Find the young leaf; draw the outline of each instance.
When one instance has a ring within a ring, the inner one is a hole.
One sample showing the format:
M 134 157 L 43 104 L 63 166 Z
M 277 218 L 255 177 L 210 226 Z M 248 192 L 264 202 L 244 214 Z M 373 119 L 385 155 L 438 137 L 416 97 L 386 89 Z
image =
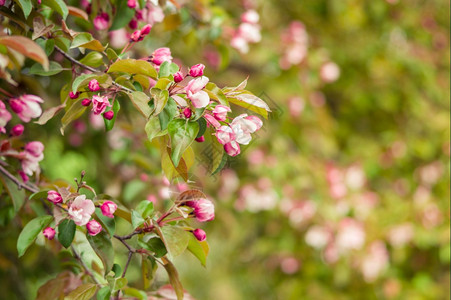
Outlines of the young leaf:
M 197 120 L 197 121 L 199 125 L 199 131 L 196 137 L 197 138 L 198 138 L 204 135 L 205 132 L 207 127 L 207 123 L 205 119 L 206 118 L 201 118 Z
M 177 64 L 166 61 L 160 65 L 159 75 L 160 79 L 162 77 L 166 77 L 177 72 L 179 70 L 179 66 Z
M 151 91 L 150 91 L 154 101 L 154 108 L 153 115 L 158 115 L 164 108 L 165 107 L 169 97 L 169 92 L 166 90 L 161 90 L 157 88 L 152 88 Z
M 157 72 L 151 63 L 144 60 L 126 59 L 122 59 L 124 60 L 119 60 L 112 64 L 108 70 L 108 73 L 115 72 L 121 72 L 129 74 L 139 74 L 148 76 L 155 79 L 157 78 Z
M 109 27 L 109 31 L 120 29 L 124 27 L 131 21 L 135 14 L 135 10 L 128 7 L 127 2 L 128 1 L 118 1 L 119 5 L 118 5 L 116 14 L 114 17 L 113 22 L 110 28 Z M 139 7 L 143 8 L 143 5 Z
M 105 47 L 98 40 L 94 39 L 90 33 L 84 32 L 76 35 L 72 42 L 70 49 L 71 47 L 71 49 L 80 47 L 92 50 L 99 51 L 104 51 Z
M 202 266 L 206 267 L 206 262 L 209 251 L 209 247 L 207 242 L 205 241 L 200 242 L 193 236 L 195 235 L 190 235 L 189 241 L 187 249 L 199 260 L 202 265 Z
M 113 119 L 109 120 L 103 117 L 105 125 L 105 130 L 108 131 L 109 131 L 114 127 L 115 121 L 117 117 L 118 112 L 120 109 L 120 104 L 118 100 L 116 99 L 114 102 L 112 109 L 114 113 Z
M 61 127 L 61 131 L 63 134 L 65 127 L 73 121 L 79 118 L 84 113 L 87 108 L 88 107 L 81 105 L 82 100 L 80 99 L 79 99 L 67 110 L 65 114 L 62 118 L 61 121 L 62 125 Z
M 157 230 L 161 238 L 167 249 L 169 258 L 171 259 L 178 256 L 184 252 L 188 245 L 190 233 L 179 227 L 175 226 L 165 226 L 160 229 L 162 230 Z
M 95 236 L 87 235 L 87 238 L 93 249 L 102 261 L 106 275 L 110 271 L 114 263 L 114 251 L 111 240 L 107 234 L 103 231 Z
M 55 75 L 63 71 L 64 69 L 59 63 L 52 61 L 51 61 L 49 65 L 49 69 L 45 71 L 42 65 L 37 63 L 32 66 L 29 71 L 29 74 L 35 75 L 46 76 L 50 76 Z
M 95 51 L 91 51 L 93 52 L 90 52 L 84 57 L 79 61 L 84 64 L 95 68 L 100 66 L 103 65 L 103 57 L 101 53 Z
M 106 287 L 102 287 L 97 293 L 96 298 L 98 300 L 109 300 L 111 295 L 111 291 L 109 286 L 104 286 Z
M 149 240 L 146 244 L 150 251 L 154 252 L 155 254 L 153 255 L 157 258 L 160 258 L 167 254 L 168 252 L 165 245 L 161 239 L 157 237 L 156 237 L 149 239 Z
M 27 57 L 32 59 L 39 63 L 43 66 L 44 70 L 49 70 L 49 63 L 48 58 L 46 54 L 42 48 L 36 43 L 30 39 L 26 37 L 20 36 L 0 36 L 0 44 L 3 45 L 20 53 Z
M 64 20 L 66 19 L 69 12 L 67 6 L 63 0 L 42 0 L 42 4 L 46 5 L 50 7 L 55 11 L 59 13 L 63 18 Z
M 43 300 L 56 299 L 60 299 L 63 294 L 64 290 L 71 278 L 72 273 L 68 271 L 65 271 L 59 274 L 55 277 L 57 278 L 51 279 L 41 286 L 37 292 L 37 296 L 35 300 Z
M 68 248 L 71 244 L 73 240 L 75 235 L 76 225 L 73 220 L 65 219 L 58 226 L 58 239 L 62 245 L 66 248 Z
M 131 219 L 133 228 L 135 229 L 143 224 L 145 221 L 142 217 L 140 213 L 138 211 L 134 210 L 132 210 Z
M 175 167 L 177 167 L 179 163 L 180 159 L 185 151 L 195 139 L 199 131 L 199 124 L 196 122 L 192 122 L 186 121 L 182 119 L 173 119 L 168 125 L 168 132 L 171 138 L 171 158 L 173 162 Z
M 93 74 L 83 74 L 75 78 L 75 79 L 72 84 L 72 92 L 75 93 L 76 93 L 81 85 L 88 84 L 89 81 L 99 75 Z
M 38 235 L 44 228 L 48 226 L 53 219 L 53 216 L 44 216 L 38 217 L 28 222 L 21 232 L 18 238 L 17 243 L 18 256 L 21 257 L 25 252 L 28 248 L 34 241 Z
M 167 134 L 167 129 L 166 131 L 162 131 L 160 125 L 159 117 L 157 116 L 151 116 L 145 126 L 145 130 L 148 138 L 150 142 L 156 137 Z
M 146 200 L 142 200 L 136 207 L 136 211 L 139 212 L 144 219 L 150 217 L 153 213 L 154 209 L 153 202 Z
M 155 259 L 149 256 L 148 257 L 144 256 L 142 256 L 142 273 L 143 283 L 144 289 L 148 289 L 151 285 L 155 276 L 155 273 L 158 267 L 156 262 Z M 147 297 L 146 297 L 142 299 L 147 299 Z
M 148 97 L 145 93 L 136 91 L 130 94 L 129 95 L 130 98 L 133 104 L 146 118 L 147 119 L 151 115 L 152 111 L 148 104 L 150 100 L 149 95 Z
M 27 19 L 31 12 L 33 5 L 32 7 L 32 2 L 29 0 L 18 0 L 18 3 L 21 8 L 26 19 Z
M 177 105 L 173 98 L 169 97 L 169 99 L 166 104 L 166 105 L 159 115 L 158 114 L 160 125 L 161 130 L 166 130 L 169 123 L 169 122 L 173 120 L 177 113 Z
M 87 283 L 80 286 L 79 286 L 63 299 L 68 300 L 89 300 L 95 295 L 97 288 L 97 284 Z
M 267 119 L 268 117 L 268 112 L 272 112 L 269 107 L 263 100 L 253 94 L 247 93 L 234 92 L 226 95 L 229 102 L 255 112 Z

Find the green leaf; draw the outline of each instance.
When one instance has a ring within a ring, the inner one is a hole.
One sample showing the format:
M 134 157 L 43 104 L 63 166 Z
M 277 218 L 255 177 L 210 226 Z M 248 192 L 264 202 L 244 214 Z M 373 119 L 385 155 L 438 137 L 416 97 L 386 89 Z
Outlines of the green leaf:
M 94 236 L 87 234 L 87 239 L 91 245 L 94 250 L 101 260 L 104 266 L 105 274 L 106 274 L 111 270 L 114 263 L 114 251 L 111 240 L 107 234 L 102 230 L 100 233 Z
M 118 59 L 119 57 L 115 51 L 115 50 L 111 48 L 107 48 L 106 51 L 108 59 L 111 61 Z
M 134 299 L 142 300 L 146 300 L 148 299 L 147 294 L 143 291 L 133 288 L 126 288 L 122 290 L 122 291 L 124 295 L 131 296 L 133 300 Z M 145 289 L 147 289 L 146 287 Z
M 166 130 L 170 121 L 172 121 L 178 112 L 177 109 L 177 105 L 173 98 L 169 97 L 169 99 L 166 104 L 166 105 L 159 115 L 158 114 L 160 125 L 161 130 Z
M 68 9 L 64 1 L 62 0 L 42 0 L 42 4 L 46 5 L 50 7 L 57 12 L 62 16 L 64 20 L 67 18 L 68 13 Z
M 95 79 L 93 78 L 99 75 L 95 74 L 83 74 L 77 77 L 76 77 L 72 84 L 72 92 L 75 93 L 78 91 L 79 87 L 85 84 L 88 84 L 89 81 L 93 79 Z
M 89 300 L 95 295 L 97 288 L 97 284 L 87 283 L 78 287 L 63 299 L 66 300 Z
M 68 124 L 77 119 L 84 113 L 87 108 L 88 107 L 81 105 L 82 99 L 79 99 L 68 109 L 64 115 L 61 120 L 62 125 L 61 128 L 61 132 L 64 133 L 64 130 Z
M 221 171 L 227 162 L 228 156 L 223 149 L 222 154 L 223 155 L 217 155 L 213 158 L 212 167 L 212 174 L 210 175 L 214 175 Z
M 227 106 L 229 106 L 227 99 L 222 90 L 215 84 L 211 82 L 209 82 L 206 86 L 204 90 L 207 92 L 210 98 L 216 100 L 220 102 L 220 104 Z
M 175 291 L 177 296 L 177 300 L 183 300 L 184 296 L 184 290 L 179 278 L 178 273 L 174 265 L 168 260 L 163 257 L 162 259 L 164 264 L 164 267 L 168 274 L 170 282 Z
M 68 248 L 71 244 L 74 238 L 76 229 L 76 225 L 73 220 L 65 219 L 58 226 L 58 239 L 62 245 L 66 248 Z
M 149 239 L 149 241 L 147 243 L 148 248 L 149 246 L 150 251 L 154 252 L 156 258 L 160 258 L 167 254 L 168 252 L 165 245 L 161 239 L 157 237 L 156 237 Z
M 96 215 L 98 218 L 103 228 L 105 228 L 108 232 L 111 237 L 114 235 L 116 227 L 115 219 L 114 218 L 110 218 L 103 215 L 100 208 L 97 207 L 95 210 Z
M 111 295 L 111 291 L 109 286 L 104 286 L 106 287 L 102 287 L 97 293 L 96 299 L 99 300 L 109 300 Z
M 199 131 L 199 124 L 196 122 L 191 122 L 181 119 L 173 119 L 168 125 L 168 132 L 171 138 L 171 158 L 173 162 L 175 167 L 177 167 L 179 163 L 180 159 L 185 151 L 190 145 L 193 142 Z
M 29 71 L 29 74 L 33 75 L 50 76 L 55 75 L 63 71 L 64 69 L 59 63 L 52 61 L 51 61 L 49 65 L 49 69 L 47 71 L 43 68 L 41 64 L 37 63 L 32 66 Z
M 16 0 L 21 8 L 23 12 L 26 19 L 27 19 L 30 14 L 33 7 L 32 4 L 31 0 Z
M 91 51 L 93 52 L 90 52 L 84 57 L 79 61 L 84 64 L 95 68 L 100 66 L 103 65 L 103 58 L 102 54 L 96 51 Z
M 130 98 L 133 104 L 138 111 L 146 117 L 146 120 L 151 115 L 152 111 L 148 104 L 150 100 L 149 95 L 148 97 L 145 93 L 136 91 L 130 94 L 129 95 Z
M 42 199 L 46 199 L 48 194 L 48 190 L 45 190 L 41 191 L 34 193 L 28 197 L 29 201 L 32 201 Z
M 268 117 L 268 112 L 272 112 L 269 107 L 263 100 L 256 96 L 252 94 L 245 92 L 234 92 L 226 95 L 229 102 L 247 109 L 257 113 L 267 119 Z
M 159 117 L 157 116 L 151 116 L 145 126 L 145 130 L 149 141 L 151 141 L 156 137 L 167 134 L 167 130 L 163 131 L 161 130 Z
M 143 75 L 148 76 L 155 79 L 157 78 L 157 72 L 151 63 L 144 60 L 126 59 L 117 61 L 112 64 L 108 70 L 108 73 L 115 72 L 121 72 L 129 74 L 139 74 Z
M 11 198 L 12 200 L 15 212 L 18 212 L 19 210 L 22 206 L 25 200 L 25 190 L 23 189 L 18 189 L 17 185 L 8 178 L 2 173 L 0 173 L 0 181 Z
M 136 211 L 141 214 L 141 216 L 145 219 L 149 217 L 153 214 L 154 210 L 153 202 L 146 200 L 142 200 L 136 207 Z
M 84 32 L 76 35 L 71 44 L 71 49 L 80 47 L 89 49 L 97 51 L 104 51 L 105 47 L 98 40 L 94 39 L 90 33 Z
M 120 104 L 118 100 L 116 99 L 114 102 L 112 109 L 114 113 L 114 115 L 112 119 L 110 120 L 103 118 L 104 119 L 105 127 L 106 131 L 110 131 L 114 126 L 116 118 L 117 118 L 118 112 L 120 109 Z
M 198 138 L 204 135 L 205 132 L 207 127 L 207 123 L 205 119 L 203 118 L 198 119 L 197 121 L 199 125 L 199 131 L 196 137 L 197 138 Z
M 119 4 L 116 11 L 116 15 L 114 16 L 112 25 L 109 29 L 109 31 L 120 29 L 124 27 L 131 21 L 135 14 L 135 10 L 128 7 L 127 2 L 128 1 L 119 1 Z M 143 5 L 139 7 L 143 8 Z
M 160 78 L 162 77 L 166 77 L 175 73 L 178 71 L 179 71 L 179 66 L 176 64 L 171 62 L 165 61 L 160 66 L 159 74 L 158 74 Z
M 115 263 L 112 268 L 112 270 L 115 274 L 115 277 L 117 277 L 121 276 L 122 270 L 122 269 L 120 265 Z
M 140 213 L 138 211 L 134 210 L 132 210 L 131 219 L 132 217 L 132 225 L 134 229 L 135 229 L 143 224 L 145 221 L 142 217 Z
M 161 234 L 162 234 L 161 238 L 165 245 L 168 252 L 168 255 L 170 259 L 178 256 L 184 252 L 188 245 L 189 239 L 191 234 L 179 227 L 175 226 L 168 226 L 168 225 L 161 228 Z
M 170 84 L 174 82 L 172 79 L 168 78 L 159 78 L 154 87 L 155 88 L 162 90 L 166 90 L 169 86 Z
M 199 260 L 202 265 L 202 266 L 206 267 L 206 262 L 209 251 L 209 247 L 207 242 L 205 241 L 200 242 L 191 234 L 189 238 L 189 241 L 187 249 Z
M 158 267 L 156 262 L 154 258 L 149 256 L 142 256 L 142 276 L 144 289 L 147 290 L 151 285 L 155 277 L 155 273 Z M 140 297 L 138 298 L 143 299 L 147 299 L 147 298 L 144 292 L 144 298 Z M 125 289 L 124 292 L 126 294 Z
M 38 217 L 28 222 L 21 232 L 18 238 L 17 243 L 18 256 L 21 257 L 32 243 L 33 243 L 36 238 L 41 231 L 50 224 L 54 217 L 46 215 L 48 216 L 44 216 Z
M 169 97 L 169 93 L 168 90 L 161 90 L 157 88 L 152 88 L 150 92 L 153 98 L 154 102 L 154 110 L 152 114 L 154 115 L 158 115 L 164 108 L 165 107 Z
M 127 283 L 127 279 L 125 278 L 115 278 L 112 280 L 107 280 L 110 282 L 110 286 L 112 291 L 112 293 L 114 293 L 119 290 L 123 288 Z

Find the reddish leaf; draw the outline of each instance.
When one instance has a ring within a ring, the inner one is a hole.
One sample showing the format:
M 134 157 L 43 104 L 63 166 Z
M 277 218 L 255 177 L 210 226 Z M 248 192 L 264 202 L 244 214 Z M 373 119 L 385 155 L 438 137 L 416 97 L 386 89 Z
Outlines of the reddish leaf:
M 42 48 L 36 43 L 30 39 L 22 36 L 0 36 L 0 44 L 4 45 L 9 48 L 19 52 L 25 56 L 30 58 L 34 60 L 43 65 L 44 69 L 47 70 L 49 69 L 49 62 L 46 54 Z

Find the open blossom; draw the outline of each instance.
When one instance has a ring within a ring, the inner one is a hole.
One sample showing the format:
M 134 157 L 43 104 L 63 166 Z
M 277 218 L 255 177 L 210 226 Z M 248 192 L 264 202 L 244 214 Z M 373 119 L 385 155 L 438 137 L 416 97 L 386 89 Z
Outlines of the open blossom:
M 220 144 L 224 145 L 236 139 L 236 136 L 233 130 L 228 126 L 220 126 L 222 127 L 218 128 L 215 134 L 216 137 Z
M 107 97 L 94 95 L 92 98 L 93 107 L 92 110 L 94 114 L 98 115 L 103 113 L 104 112 L 105 112 L 107 106 L 110 107 L 112 106 L 109 102 Z
M 49 240 L 53 240 L 55 235 L 55 231 L 52 227 L 48 227 L 44 229 L 43 232 L 44 237 L 48 239 Z
M 213 116 L 219 121 L 225 121 L 227 116 L 227 113 L 232 111 L 231 110 L 229 107 L 222 105 L 218 105 L 214 108 L 213 112 Z
M 87 230 L 89 235 L 94 236 L 96 235 L 102 231 L 102 227 L 100 223 L 95 220 L 90 220 L 86 225 Z
M 231 127 L 234 132 L 236 136 L 236 140 L 239 144 L 248 145 L 252 138 L 251 134 L 260 129 L 263 123 L 258 117 L 252 116 L 248 116 L 247 114 L 243 114 L 237 117 L 231 122 Z
M 200 229 L 195 229 L 194 231 L 193 229 L 193 234 L 195 238 L 199 241 L 203 241 L 206 240 L 206 234 L 204 230 Z
M 43 99 L 37 96 L 26 94 L 28 95 L 23 95 L 18 98 L 14 98 L 9 101 L 11 108 L 18 116 L 23 122 L 30 122 L 31 119 L 39 117 L 41 115 L 42 111 L 41 107 L 39 103 L 44 103 Z
M 188 99 L 190 99 L 194 107 L 199 108 L 206 107 L 209 103 L 210 99 L 208 95 L 205 91 L 202 90 L 207 84 L 209 81 L 208 77 L 203 76 L 191 80 L 185 88 L 185 89 Z
M 34 141 L 27 144 L 21 154 L 23 157 L 21 163 L 24 173 L 31 176 L 35 172 L 39 170 L 39 161 L 41 161 L 44 157 L 43 153 L 44 147 L 44 146 L 41 142 L 37 141 Z
M 95 79 L 91 79 L 93 80 L 89 81 L 88 86 L 89 90 L 93 92 L 98 91 L 100 88 L 99 82 Z
M 237 50 L 242 53 L 247 53 L 249 50 L 249 43 L 258 43 L 261 39 L 260 27 L 258 23 L 259 19 L 258 13 L 254 10 L 249 10 L 241 15 L 241 19 L 242 23 L 240 24 L 238 28 L 235 32 L 231 40 L 231 46 Z
M 103 215 L 107 217 L 112 218 L 114 217 L 113 213 L 117 210 L 117 206 L 114 202 L 110 201 L 105 201 L 101 206 L 100 208 Z
M 152 4 L 151 1 L 147 1 L 146 7 L 142 10 L 142 20 L 152 25 L 156 24 L 154 23 L 159 23 L 163 21 L 165 16 L 163 11 L 161 7 Z
M 241 21 L 246 23 L 257 24 L 259 21 L 259 14 L 254 10 L 249 10 L 245 12 L 241 15 Z
M 47 200 L 53 203 L 61 203 L 63 200 L 61 194 L 54 190 L 49 190 L 47 196 Z
M 171 52 L 169 48 L 165 47 L 161 48 L 159 48 L 154 51 L 151 56 L 151 62 L 157 65 L 161 65 L 163 62 L 167 61 L 171 62 L 173 58 L 171 55 Z
M 109 24 L 109 15 L 106 13 L 103 12 L 99 14 L 94 18 L 93 23 L 96 30 L 104 30 L 108 28 Z
M 193 208 L 193 212 L 196 218 L 199 222 L 204 222 L 213 220 L 215 216 L 214 209 L 214 205 L 210 200 L 206 199 L 200 199 L 196 201 L 187 201 L 186 205 Z
M 189 71 L 189 75 L 193 77 L 196 77 L 203 76 L 203 72 L 205 68 L 205 65 L 201 64 L 197 64 L 193 66 L 192 66 Z
M 68 213 L 70 217 L 75 223 L 77 225 L 82 226 L 87 224 L 95 210 L 95 208 L 94 204 L 91 200 L 87 199 L 86 200 L 86 195 L 79 195 L 81 196 L 77 196 L 70 206 L 68 210 Z
M 7 110 L 6 109 L 5 105 L 1 100 L 0 102 L 0 132 L 5 133 L 6 131 L 4 127 L 10 121 L 12 117 L 9 111 Z

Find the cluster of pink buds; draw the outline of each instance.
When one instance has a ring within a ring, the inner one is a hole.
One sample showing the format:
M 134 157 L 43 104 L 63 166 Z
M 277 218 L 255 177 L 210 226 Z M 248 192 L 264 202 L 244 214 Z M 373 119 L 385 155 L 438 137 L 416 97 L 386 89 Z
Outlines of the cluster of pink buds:
M 249 43 L 256 43 L 260 42 L 261 38 L 260 27 L 258 23 L 259 21 L 259 14 L 254 10 L 249 10 L 241 15 L 241 20 L 242 22 L 238 28 L 234 33 L 231 42 L 231 46 L 236 49 L 240 52 L 244 54 L 249 51 Z
M 280 60 L 279 64 L 282 69 L 288 69 L 293 65 L 297 65 L 303 61 L 307 54 L 308 48 L 308 35 L 305 28 L 304 24 L 298 21 L 293 21 L 287 29 L 283 32 L 282 37 L 282 44 L 284 45 L 283 54 Z
M 145 36 L 146 36 L 150 33 L 152 26 L 153 25 L 147 24 L 140 29 L 142 30 L 137 30 L 132 33 L 130 37 L 130 41 L 133 42 L 138 42 L 143 40 Z
M 154 24 L 162 22 L 164 18 L 164 13 L 161 7 L 157 5 L 154 5 L 151 1 L 147 1 L 145 7 L 141 9 L 137 9 L 137 4 L 138 4 L 136 0 L 128 0 L 127 5 L 131 8 L 136 10 L 134 18 L 129 22 L 129 27 L 134 30 L 138 27 L 138 22 L 143 22 L 153 26 Z
M 92 112 L 96 115 L 103 114 L 104 119 L 111 120 L 114 116 L 114 111 L 110 110 L 106 112 L 107 107 L 112 107 L 112 105 L 109 101 L 108 96 L 93 95 L 91 99 L 87 98 L 83 99 L 80 103 L 84 106 L 90 106 L 92 103 Z M 100 90 L 99 82 L 95 78 L 88 83 L 88 89 L 92 92 L 96 92 Z M 69 95 L 72 99 L 72 97 L 78 98 L 78 93 L 75 94 L 71 92 Z
M 93 201 L 89 199 L 86 199 L 86 195 L 78 195 L 73 201 L 69 201 L 68 205 L 67 214 L 69 219 L 73 220 L 76 225 L 81 226 L 86 226 L 88 234 L 94 236 L 102 231 L 101 223 L 91 218 L 95 211 L 95 206 Z M 99 207 L 103 215 L 110 218 L 114 218 L 114 213 L 118 207 L 113 201 L 106 201 Z M 58 192 L 54 190 L 49 190 L 46 199 L 56 205 L 64 203 L 63 196 Z M 46 238 L 50 240 L 54 238 L 55 230 L 50 227 L 44 229 L 43 233 Z
M 94 28 L 97 30 L 102 31 L 100 30 L 105 30 L 109 28 L 109 24 L 110 18 L 108 14 L 109 13 L 101 12 L 93 19 Z
M 9 101 L 10 106 L 12 111 L 16 113 L 19 118 L 24 122 L 29 123 L 32 118 L 36 118 L 40 116 L 42 112 L 41 107 L 39 103 L 44 103 L 43 99 L 37 96 L 27 94 L 29 95 L 23 95 L 17 98 L 11 98 Z M 0 105 L 0 109 L 4 108 L 4 104 Z

